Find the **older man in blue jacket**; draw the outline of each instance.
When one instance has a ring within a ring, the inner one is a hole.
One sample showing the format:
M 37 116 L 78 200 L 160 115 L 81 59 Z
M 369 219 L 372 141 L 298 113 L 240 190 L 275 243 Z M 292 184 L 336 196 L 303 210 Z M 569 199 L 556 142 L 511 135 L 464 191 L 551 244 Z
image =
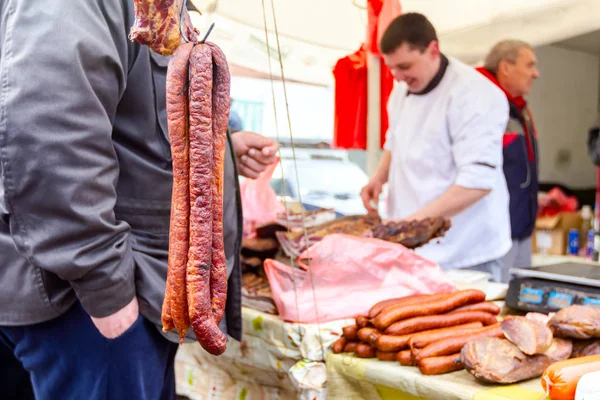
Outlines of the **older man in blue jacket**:
M 479 71 L 503 90 L 509 102 L 510 116 L 503 139 L 503 167 L 510 198 L 510 214 L 513 245 L 509 253 L 503 259 L 502 281 L 507 282 L 509 278 L 509 269 L 513 267 L 524 268 L 531 268 L 532 248 L 531 236 L 534 229 L 538 206 L 537 200 L 538 186 L 538 166 L 537 135 L 530 111 L 524 98 L 531 90 L 534 80 L 539 77 L 536 56 L 531 46 L 519 40 L 506 40 L 496 44 L 487 56 L 484 65 Z

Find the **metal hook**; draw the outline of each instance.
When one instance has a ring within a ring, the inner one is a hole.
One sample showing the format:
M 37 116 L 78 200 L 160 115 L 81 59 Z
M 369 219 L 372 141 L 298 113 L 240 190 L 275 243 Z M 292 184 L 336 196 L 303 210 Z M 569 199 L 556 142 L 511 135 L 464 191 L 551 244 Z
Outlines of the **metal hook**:
M 365 10 L 368 8 L 366 5 L 364 5 L 358 4 L 358 1 L 357 0 L 353 0 L 352 3 L 352 5 L 360 9 Z
M 199 43 L 204 44 L 211 32 L 214 27 L 215 23 L 213 22 L 210 26 L 206 33 L 204 37 Z
M 186 43 L 189 43 L 190 41 L 185 30 L 185 25 L 186 27 L 185 21 L 186 1 L 187 0 L 183 0 L 181 1 L 181 5 L 180 22 L 179 20 L 180 26 L 180 33 L 183 39 Z

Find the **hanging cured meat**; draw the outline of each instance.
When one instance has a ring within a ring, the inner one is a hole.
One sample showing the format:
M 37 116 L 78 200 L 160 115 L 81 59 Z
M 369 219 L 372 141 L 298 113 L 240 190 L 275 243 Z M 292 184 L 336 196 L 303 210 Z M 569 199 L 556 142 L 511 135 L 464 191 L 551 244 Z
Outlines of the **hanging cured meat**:
M 175 0 L 135 0 L 135 21 L 130 34 L 131 38 L 163 55 L 172 55 L 167 72 L 167 105 L 168 127 L 173 163 L 173 186 L 170 223 L 167 284 L 162 312 L 163 330 L 177 330 L 182 343 L 190 327 L 204 349 L 214 355 L 222 354 L 226 348 L 226 335 L 218 328 L 224 314 L 227 291 L 227 277 L 223 238 L 223 195 L 224 161 L 230 99 L 230 76 L 226 59 L 220 48 L 213 43 L 199 41 L 182 2 Z

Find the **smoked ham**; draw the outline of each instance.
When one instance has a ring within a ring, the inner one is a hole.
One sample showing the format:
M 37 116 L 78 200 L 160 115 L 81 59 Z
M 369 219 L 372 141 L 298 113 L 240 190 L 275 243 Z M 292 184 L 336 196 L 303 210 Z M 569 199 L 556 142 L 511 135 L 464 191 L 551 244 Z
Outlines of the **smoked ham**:
M 507 339 L 516 345 L 524 354 L 531 355 L 544 353 L 551 345 L 553 337 L 551 330 L 544 324 L 536 320 L 527 319 L 524 317 L 511 317 L 505 319 L 501 324 L 504 335 Z

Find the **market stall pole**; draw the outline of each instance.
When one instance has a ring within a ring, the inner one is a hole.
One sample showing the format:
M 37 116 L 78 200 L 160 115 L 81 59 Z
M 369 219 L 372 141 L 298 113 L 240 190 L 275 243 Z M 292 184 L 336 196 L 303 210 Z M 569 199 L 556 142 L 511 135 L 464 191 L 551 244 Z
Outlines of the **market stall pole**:
M 338 60 L 333 70 L 335 81 L 335 116 L 333 138 L 333 148 L 366 150 L 366 173 L 371 176 L 376 172 L 381 154 L 381 149 L 384 142 L 388 124 L 387 109 L 387 102 L 393 87 L 393 78 L 388 68 L 384 65 L 379 48 L 379 41 L 392 20 L 401 13 L 401 8 L 398 0 L 369 0 L 365 8 L 368 20 L 365 39 L 357 51 Z
M 382 144 L 381 136 L 382 132 L 382 107 L 388 106 L 381 101 L 382 81 L 381 55 L 379 49 L 379 42 L 390 22 L 396 17 L 401 14 L 401 6 L 399 0 L 368 0 L 368 20 L 366 44 L 367 52 L 367 141 L 366 149 L 367 153 L 367 173 L 371 177 L 375 174 L 379 162 Z
M 367 173 L 370 178 L 375 174 L 379 163 L 381 144 L 381 120 L 380 116 L 381 104 L 381 89 L 380 84 L 381 80 L 380 67 L 380 57 L 372 52 L 368 52 L 367 61 L 367 69 L 368 73 L 367 84 L 367 98 L 368 102 L 367 119 Z

